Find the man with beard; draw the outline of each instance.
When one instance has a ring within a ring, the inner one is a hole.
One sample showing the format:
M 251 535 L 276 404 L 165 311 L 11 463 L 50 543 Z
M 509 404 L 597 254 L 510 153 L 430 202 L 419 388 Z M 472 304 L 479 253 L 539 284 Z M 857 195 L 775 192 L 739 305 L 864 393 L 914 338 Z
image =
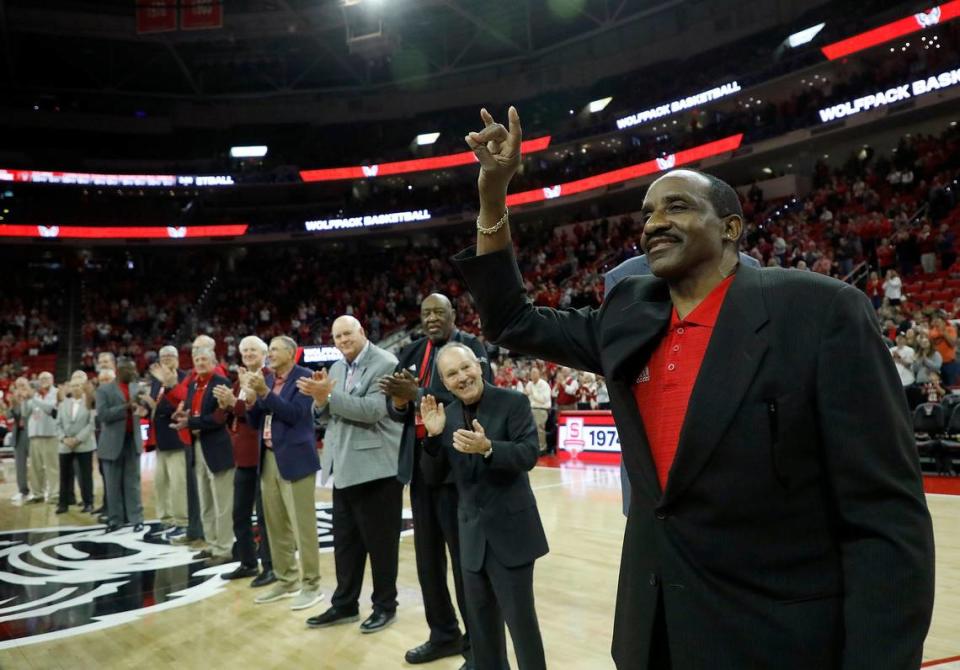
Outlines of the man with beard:
M 414 538 L 417 570 L 430 636 L 426 642 L 408 651 L 405 656 L 406 663 L 419 664 L 465 652 L 469 647 L 469 636 L 462 637 L 447 585 L 447 546 L 450 553 L 455 589 L 461 615 L 465 612 L 457 523 L 457 491 L 452 472 L 444 481 L 432 485 L 425 482 L 419 463 L 426 432 L 419 414 L 420 400 L 428 393 L 447 405 L 455 399 L 444 385 L 436 366 L 437 353 L 447 342 L 459 342 L 469 347 L 482 363 L 484 379 L 493 381 L 483 345 L 476 337 L 455 328 L 455 312 L 449 299 L 443 294 L 433 293 L 421 302 L 421 321 L 425 335 L 405 346 L 399 354 L 396 372 L 380 380 L 380 388 L 387 396 L 387 408 L 392 417 L 404 423 L 397 478 L 404 484 L 409 483 L 415 533 Z

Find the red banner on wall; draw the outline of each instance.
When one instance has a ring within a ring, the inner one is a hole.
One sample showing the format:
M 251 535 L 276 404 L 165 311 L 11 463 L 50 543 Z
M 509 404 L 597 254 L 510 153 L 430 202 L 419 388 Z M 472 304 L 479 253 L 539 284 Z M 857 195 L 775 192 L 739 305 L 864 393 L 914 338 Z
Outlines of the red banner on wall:
M 136 14 L 136 30 L 138 34 L 145 34 L 172 31 L 177 30 L 177 0 L 135 0 Z
M 181 0 L 180 7 L 180 26 L 182 30 L 196 30 L 221 28 L 223 24 L 223 0 Z

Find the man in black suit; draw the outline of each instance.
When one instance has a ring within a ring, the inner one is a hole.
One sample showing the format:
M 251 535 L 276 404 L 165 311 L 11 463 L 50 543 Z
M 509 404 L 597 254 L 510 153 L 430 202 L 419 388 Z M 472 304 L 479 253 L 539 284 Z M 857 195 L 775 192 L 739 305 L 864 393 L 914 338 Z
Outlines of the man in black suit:
M 534 561 L 548 552 L 548 546 L 527 473 L 536 465 L 539 449 L 536 426 L 527 396 L 512 390 L 501 389 L 484 382 L 480 364 L 471 347 L 453 341 L 441 349 L 436 362 L 445 387 L 457 398 L 446 407 L 430 394 L 421 401 L 421 414 L 428 436 L 424 446 L 425 477 L 440 482 L 451 472 L 460 495 L 457 509 L 468 627 L 472 637 L 471 654 L 476 670 L 499 670 L 508 668 L 504 623 L 509 627 L 520 670 L 537 670 L 546 668 L 543 645 L 534 604 L 533 581 Z
M 449 546 L 455 589 L 461 615 L 465 612 L 457 524 L 457 489 L 451 472 L 445 480 L 433 486 L 425 481 L 420 466 L 422 447 L 426 432 L 418 412 L 420 401 L 427 393 L 448 404 L 455 399 L 445 387 L 436 366 L 437 353 L 447 342 L 459 342 L 469 347 L 481 361 L 484 380 L 493 381 L 484 346 L 476 337 L 455 328 L 455 311 L 449 299 L 443 294 L 433 293 L 421 302 L 421 321 L 425 335 L 404 347 L 399 354 L 396 373 L 381 380 L 380 386 L 387 398 L 388 411 L 393 419 L 404 422 L 397 478 L 404 484 L 409 483 L 414 527 L 414 540 L 417 570 L 430 636 L 426 642 L 408 651 L 405 656 L 406 663 L 419 664 L 465 652 L 469 647 L 468 635 L 462 637 L 448 588 L 446 551 Z
M 654 276 L 624 278 L 597 309 L 555 310 L 530 305 L 512 253 L 505 203 L 507 186 L 519 163 L 520 121 L 511 107 L 509 131 L 481 111 L 486 129 L 467 136 L 481 163 L 477 250 L 462 253 L 456 262 L 473 290 L 487 337 L 511 349 L 605 375 L 631 485 L 631 503 L 624 540 L 612 654 L 619 668 L 907 669 L 919 666 L 933 603 L 933 538 L 905 396 L 866 295 L 847 284 L 811 273 L 742 267 L 736 254 L 744 220 L 736 193 L 721 180 L 688 169 L 670 172 L 653 183 L 644 197 L 641 244 Z

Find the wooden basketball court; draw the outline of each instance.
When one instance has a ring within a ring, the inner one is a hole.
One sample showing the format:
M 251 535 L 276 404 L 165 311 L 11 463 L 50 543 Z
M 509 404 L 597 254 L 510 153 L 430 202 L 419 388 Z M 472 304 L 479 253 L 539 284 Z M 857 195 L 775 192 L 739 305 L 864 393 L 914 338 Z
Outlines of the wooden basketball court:
M 24 611 L 45 612 L 44 603 L 25 604 L 12 597 L 9 572 L 0 572 L 0 668 L 34 670 L 104 668 L 258 669 L 304 667 L 335 670 L 379 670 L 406 666 L 403 652 L 427 639 L 427 631 L 416 576 L 412 536 L 401 538 L 398 621 L 380 634 L 361 635 L 355 623 L 316 631 L 306 628 L 305 619 L 324 610 L 335 583 L 332 552 L 321 553 L 321 574 L 325 600 L 314 609 L 292 612 L 288 601 L 256 606 L 247 580 L 226 582 L 215 575 L 203 577 L 184 569 L 160 580 L 168 570 L 139 566 L 156 574 L 144 579 L 138 609 L 119 605 L 109 621 L 88 621 L 73 608 L 25 617 Z M 567 464 L 563 467 L 538 467 L 530 474 L 552 551 L 537 563 L 535 579 L 538 612 L 550 668 L 576 670 L 614 667 L 609 652 L 624 519 L 620 512 L 619 472 L 617 467 Z M 933 623 L 923 659 L 943 668 L 955 667 L 953 662 L 936 662 L 960 655 L 960 495 L 929 495 L 937 542 L 937 599 Z M 67 568 L 98 551 L 94 535 L 81 535 L 66 548 L 44 545 L 51 533 L 38 530 L 14 536 L 10 531 L 57 528 L 101 533 L 92 518 L 77 511 L 58 516 L 48 504 L 15 506 L 8 500 L 15 491 L 10 476 L 0 487 L 0 556 L 17 548 L 29 563 L 22 544 L 32 542 Z M 145 456 L 144 499 L 147 520 L 153 518 L 151 456 Z M 452 657 L 422 667 L 434 670 L 456 670 L 463 661 Z M 361 617 L 369 613 L 369 573 L 361 602 Z M 122 582 L 126 567 L 113 563 L 107 571 Z M 330 502 L 330 490 L 317 488 L 317 501 Z M 125 558 L 133 565 L 138 560 L 135 543 Z M 37 585 L 35 594 L 50 597 L 49 590 Z M 176 547 L 172 551 L 191 553 L 190 548 Z M 169 555 L 154 559 L 169 561 Z

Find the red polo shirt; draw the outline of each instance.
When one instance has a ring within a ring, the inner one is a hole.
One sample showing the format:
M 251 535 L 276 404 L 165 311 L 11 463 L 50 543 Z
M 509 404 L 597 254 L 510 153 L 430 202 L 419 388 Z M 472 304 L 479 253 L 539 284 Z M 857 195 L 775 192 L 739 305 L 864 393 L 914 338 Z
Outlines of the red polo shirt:
M 644 425 L 661 488 L 665 489 L 669 471 L 673 462 L 694 385 L 728 289 L 735 275 L 725 278 L 685 319 L 680 319 L 675 307 L 672 311 L 670 326 L 635 383 L 633 391 Z

